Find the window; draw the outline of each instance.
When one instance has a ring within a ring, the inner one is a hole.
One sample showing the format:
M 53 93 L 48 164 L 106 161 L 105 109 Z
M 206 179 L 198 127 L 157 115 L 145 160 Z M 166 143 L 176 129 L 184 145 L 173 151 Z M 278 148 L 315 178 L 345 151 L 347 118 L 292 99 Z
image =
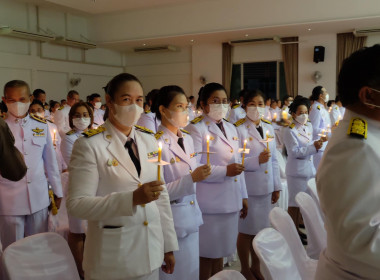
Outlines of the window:
M 253 90 L 254 89 L 259 89 L 266 94 L 267 97 L 276 99 L 280 99 L 287 94 L 286 90 L 284 69 L 283 62 L 275 61 L 269 62 L 261 62 L 237 64 L 233 64 L 232 70 L 231 89 L 230 88 L 231 95 L 231 99 L 238 98 L 239 91 L 243 89 Z

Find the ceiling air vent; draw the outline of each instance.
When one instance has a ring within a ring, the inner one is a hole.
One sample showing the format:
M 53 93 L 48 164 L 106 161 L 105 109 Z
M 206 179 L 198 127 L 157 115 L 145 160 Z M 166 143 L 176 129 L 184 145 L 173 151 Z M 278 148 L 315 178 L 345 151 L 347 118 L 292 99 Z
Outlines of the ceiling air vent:
M 358 29 L 360 30 L 355 29 L 353 32 L 354 36 L 358 37 L 363 36 L 367 36 L 371 35 L 380 34 L 380 28 L 375 28 L 371 29 Z
M 36 41 L 40 41 L 45 42 L 50 41 L 55 39 L 55 37 L 50 35 L 47 35 L 35 32 L 32 32 L 24 30 L 12 28 L 8 26 L 1 26 L 0 29 L 0 35 L 7 36 Z
M 172 52 L 179 51 L 179 48 L 175 46 L 169 45 L 165 45 L 161 46 L 152 46 L 140 47 L 134 48 L 134 52 L 138 53 L 155 52 L 165 52 L 169 51 Z
M 231 44 L 241 44 L 264 43 L 269 43 L 271 42 L 280 43 L 280 39 L 278 36 L 273 36 L 275 37 L 260 38 L 252 39 L 236 40 L 228 42 Z

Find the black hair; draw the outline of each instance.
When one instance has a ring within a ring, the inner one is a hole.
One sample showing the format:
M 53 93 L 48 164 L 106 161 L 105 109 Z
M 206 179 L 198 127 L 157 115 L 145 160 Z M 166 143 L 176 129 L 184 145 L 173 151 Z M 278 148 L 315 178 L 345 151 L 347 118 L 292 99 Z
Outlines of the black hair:
M 292 96 L 289 95 L 285 95 L 282 100 L 282 101 L 284 104 L 286 100 Z
M 198 101 L 197 103 L 203 102 L 204 105 L 206 105 L 208 100 L 212 94 L 214 92 L 218 90 L 222 90 L 227 93 L 227 92 L 223 85 L 222 85 L 218 83 L 208 83 L 202 88 L 201 89 L 199 93 Z
M 145 98 L 145 99 L 149 106 L 153 107 L 153 104 L 156 97 L 159 92 L 159 89 L 154 89 L 150 91 Z
M 44 106 L 43 106 L 42 102 L 37 99 L 33 99 L 32 103 L 30 104 L 29 108 L 33 105 L 38 105 L 42 107 L 44 110 Z
M 341 102 L 340 96 L 338 94 L 335 99 L 335 103 L 340 102 Z
M 40 89 L 35 89 L 33 92 L 33 94 L 34 98 L 38 98 L 40 94 L 46 94 L 44 90 Z
M 79 93 L 78 92 L 74 90 L 70 90 L 67 95 L 67 98 L 73 98 L 74 95 L 79 95 Z
M 142 86 L 141 82 L 138 79 L 138 78 L 131 74 L 127 73 L 121 73 L 112 78 L 105 87 L 104 89 L 106 92 L 111 98 L 112 99 L 114 99 L 115 94 L 123 83 L 133 81 L 137 82 Z
M 264 102 L 265 103 L 267 99 L 265 94 L 261 91 L 259 89 L 255 89 L 255 90 L 250 91 L 246 94 L 245 94 L 243 102 L 243 106 L 245 107 L 253 98 L 257 96 L 261 96 L 263 98 Z
M 61 102 L 62 103 L 64 101 L 68 101 L 65 99 L 61 99 L 60 103 Z
M 336 102 L 333 100 L 329 100 L 327 103 L 327 107 L 331 107 L 333 102 Z
M 322 92 L 322 90 L 323 86 L 316 86 L 312 91 L 312 96 L 311 94 L 310 100 L 315 101 L 317 101 L 318 100 L 320 95 Z
M 192 94 L 189 98 L 189 100 L 193 100 L 195 98 Z
M 56 101 L 50 101 L 50 107 L 49 111 L 52 112 L 52 107 L 53 109 L 55 105 L 58 104 L 59 104 L 60 107 L 60 103 Z
M 84 102 L 88 105 L 89 105 L 89 106 L 92 110 L 93 112 L 95 108 L 94 107 L 92 104 L 93 103 L 88 102 Z
M 91 102 L 92 101 L 96 98 L 100 98 L 101 97 L 100 94 L 96 93 L 94 93 L 88 96 L 87 97 L 87 102 Z
M 289 107 L 289 113 L 296 113 L 297 110 L 299 106 L 303 105 L 306 106 L 308 111 L 309 111 L 310 107 L 310 103 L 309 99 L 304 97 L 298 94 L 292 103 Z
M 156 95 L 156 97 L 154 105 L 156 116 L 160 121 L 162 117 L 161 114 L 159 110 L 159 106 L 163 106 L 166 108 L 168 108 L 173 99 L 179 94 L 182 94 L 186 96 L 184 91 L 181 87 L 174 85 L 168 85 L 170 86 L 165 86 L 160 89 L 158 95 Z
M 244 89 L 240 91 L 239 94 L 239 98 L 242 98 L 242 96 L 244 100 L 245 95 L 249 93 L 249 90 L 245 89 Z
M 25 81 L 19 80 L 12 80 L 8 82 L 4 85 L 3 93 L 5 97 L 5 93 L 6 89 L 10 88 L 14 88 L 25 87 L 27 88 L 28 96 L 30 96 L 30 90 L 29 86 Z
M 371 47 L 366 47 L 354 52 L 351 56 L 344 60 L 338 78 L 338 95 L 340 96 L 343 106 L 351 105 L 359 101 L 358 95 L 361 88 L 365 86 L 380 90 L 380 44 L 377 44 Z

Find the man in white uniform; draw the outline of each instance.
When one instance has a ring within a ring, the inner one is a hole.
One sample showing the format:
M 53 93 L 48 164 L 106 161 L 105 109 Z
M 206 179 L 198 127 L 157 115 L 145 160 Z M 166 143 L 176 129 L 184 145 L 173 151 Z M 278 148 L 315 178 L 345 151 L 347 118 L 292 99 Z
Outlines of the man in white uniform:
M 375 46 L 357 51 L 344 61 L 341 70 L 338 80 L 338 93 L 346 110 L 345 116 L 333 134 L 326 149 L 316 177 L 318 193 L 320 198 L 321 207 L 325 215 L 325 226 L 327 233 L 327 247 L 321 254 L 318 264 L 316 279 L 320 280 L 331 279 L 337 280 L 370 279 L 380 279 L 380 175 L 379 171 L 380 159 L 380 44 Z
M 71 130 L 69 123 L 69 113 L 71 108 L 74 104 L 79 102 L 79 94 L 78 92 L 74 90 L 70 90 L 67 95 L 67 104 L 63 106 L 60 107 L 56 112 L 54 116 L 54 121 L 61 135 L 61 137 L 65 137 L 66 133 Z
M 33 95 L 34 99 L 39 100 L 45 107 L 46 101 L 46 92 L 44 90 L 40 89 L 36 89 L 33 91 Z M 47 120 L 50 116 L 50 111 L 48 109 L 44 109 L 44 116 Z
M 57 196 L 56 203 L 59 209 L 61 199 L 63 195 L 58 166 L 52 141 L 46 121 L 33 116 L 28 115 L 28 111 L 30 103 L 30 93 L 28 85 L 23 81 L 15 80 L 7 83 L 4 88 L 4 95 L 3 100 L 7 105 L 9 112 L 8 117 L 6 121 L 15 139 L 15 146 L 24 156 L 27 169 L 26 175 L 19 182 L 11 182 L 0 175 L 0 240 L 5 248 L 12 243 L 27 236 L 38 233 L 45 232 L 48 230 L 48 207 L 50 203 L 49 199 L 48 188 L 48 180 L 56 196 Z M 45 170 L 48 178 L 45 175 Z
M 98 127 L 104 123 L 104 121 L 103 119 L 105 111 L 101 109 L 100 109 L 102 104 L 101 101 L 101 96 L 97 93 L 93 93 L 88 97 L 88 101 L 93 105 L 94 109 L 94 126 Z

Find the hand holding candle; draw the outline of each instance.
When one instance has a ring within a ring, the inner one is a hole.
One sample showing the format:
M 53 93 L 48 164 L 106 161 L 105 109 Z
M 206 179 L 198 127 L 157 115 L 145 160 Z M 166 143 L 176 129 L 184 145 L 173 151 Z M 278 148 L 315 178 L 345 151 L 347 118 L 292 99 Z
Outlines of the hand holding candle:
M 267 130 L 266 133 L 267 148 L 267 151 L 269 151 L 269 130 Z
M 210 165 L 209 151 L 209 147 L 210 137 L 211 136 L 207 135 L 207 165 Z
M 244 140 L 243 150 L 242 159 L 242 165 L 244 166 L 245 153 L 246 149 L 247 140 Z
M 276 122 L 277 120 L 277 113 L 274 113 L 273 117 L 273 121 Z
M 161 170 L 160 166 L 161 168 L 160 164 L 161 160 L 162 148 L 162 142 L 159 142 L 158 153 L 158 172 L 157 177 L 158 179 L 156 180 L 160 181 L 160 168 Z
M 282 118 L 283 120 L 287 120 L 288 118 L 288 114 L 285 110 L 283 111 L 282 112 Z

